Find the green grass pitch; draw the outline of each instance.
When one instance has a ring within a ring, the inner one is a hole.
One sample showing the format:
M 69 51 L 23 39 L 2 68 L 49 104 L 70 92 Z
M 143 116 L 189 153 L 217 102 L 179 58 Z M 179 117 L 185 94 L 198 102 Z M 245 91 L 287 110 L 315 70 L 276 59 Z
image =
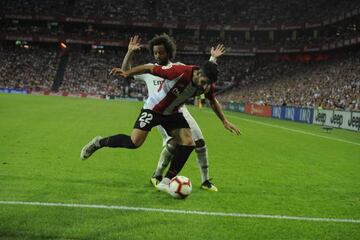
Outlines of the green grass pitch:
M 154 129 L 143 146 L 138 150 L 116 149 L 101 149 L 85 162 L 79 159 L 80 149 L 95 135 L 107 136 L 118 133 L 130 133 L 143 103 L 132 102 L 24 95 L 0 94 L 0 201 L 12 201 L 123 206 L 140 208 L 186 210 L 212 212 L 296 216 L 301 217 L 347 219 L 360 220 L 360 133 L 336 129 L 328 134 L 317 126 L 227 112 L 226 116 L 244 132 L 240 137 L 226 131 L 210 109 L 188 108 L 201 127 L 209 148 L 210 174 L 220 191 L 216 193 L 200 190 L 200 176 L 194 153 L 189 159 L 181 174 L 191 178 L 193 185 L 193 193 L 186 200 L 176 200 L 164 193 L 157 192 L 149 183 L 149 179 L 154 170 L 162 147 L 159 133 Z M 219 216 L 93 208 L 59 207 L 0 204 L 0 239 L 245 239 L 360 239 L 360 222 L 330 222 L 249 217 Z

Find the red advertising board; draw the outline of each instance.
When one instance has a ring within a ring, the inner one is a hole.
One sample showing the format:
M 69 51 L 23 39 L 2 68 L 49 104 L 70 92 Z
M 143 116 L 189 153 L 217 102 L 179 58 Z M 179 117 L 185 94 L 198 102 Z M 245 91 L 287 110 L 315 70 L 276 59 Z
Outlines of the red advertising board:
M 271 106 L 266 106 L 254 104 L 245 104 L 245 112 L 249 114 L 263 116 L 267 117 L 271 117 L 272 113 L 272 109 Z

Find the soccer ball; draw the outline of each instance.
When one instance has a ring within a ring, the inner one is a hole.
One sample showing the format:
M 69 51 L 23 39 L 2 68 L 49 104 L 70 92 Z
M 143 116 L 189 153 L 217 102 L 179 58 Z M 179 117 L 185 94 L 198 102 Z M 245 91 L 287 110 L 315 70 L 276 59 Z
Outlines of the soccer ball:
M 177 198 L 183 199 L 187 197 L 191 193 L 192 189 L 192 185 L 190 181 L 187 177 L 183 176 L 174 176 L 176 177 L 172 178 L 169 184 L 169 192 L 172 197 Z

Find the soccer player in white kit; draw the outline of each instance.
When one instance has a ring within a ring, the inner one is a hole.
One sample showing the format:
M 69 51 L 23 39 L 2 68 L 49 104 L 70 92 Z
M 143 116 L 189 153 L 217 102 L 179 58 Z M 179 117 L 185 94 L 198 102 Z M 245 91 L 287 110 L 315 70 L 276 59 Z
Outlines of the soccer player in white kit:
M 192 137 L 196 145 L 195 151 L 197 155 L 197 162 L 199 166 L 201 177 L 201 188 L 207 190 L 214 191 L 218 191 L 217 187 L 214 184 L 210 182 L 209 171 L 208 150 L 201 130 L 194 118 L 190 114 L 185 105 L 183 105 L 180 109 L 189 125 L 191 130 Z M 154 37 L 149 43 L 149 49 L 157 64 L 163 66 L 170 67 L 173 65 L 184 65 L 181 63 L 172 63 L 170 60 L 174 59 L 176 47 L 174 42 L 167 34 Z M 162 179 L 164 171 L 173 157 L 174 145 L 176 144 L 170 136 L 168 135 L 163 127 L 157 126 L 158 129 L 162 137 L 164 149 L 162 151 L 156 168 L 153 175 L 150 180 L 155 187 Z M 149 97 L 151 95 L 160 89 L 164 80 L 163 78 L 149 74 L 134 75 L 134 80 L 141 80 L 146 83 Z M 135 36 L 130 39 L 128 47 L 128 51 L 125 56 L 122 65 L 122 70 L 128 70 L 131 66 L 133 56 L 134 52 L 141 48 L 141 42 L 139 36 Z M 210 61 L 216 63 L 216 59 L 224 53 L 225 49 L 223 45 L 219 45 L 215 48 L 212 48 Z

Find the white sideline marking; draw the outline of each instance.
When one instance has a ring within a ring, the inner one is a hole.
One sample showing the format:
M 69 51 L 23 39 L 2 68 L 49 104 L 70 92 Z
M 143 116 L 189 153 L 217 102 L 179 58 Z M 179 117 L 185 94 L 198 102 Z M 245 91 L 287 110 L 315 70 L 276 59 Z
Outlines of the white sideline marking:
M 305 221 L 326 222 L 347 223 L 351 223 L 360 224 L 360 220 L 352 219 L 321 218 L 289 216 L 275 215 L 252 214 L 234 213 L 215 212 L 197 211 L 178 210 L 172 209 L 151 208 L 135 207 L 124 206 L 104 205 L 77 204 L 56 203 L 38 202 L 9 201 L 0 201 L 0 204 L 5 205 L 22 205 L 43 206 L 58 207 L 81 208 L 108 209 L 131 211 L 159 212 L 166 213 L 197 215 L 215 216 L 228 217 L 251 218 L 271 219 L 294 220 Z
M 252 122 L 258 124 L 276 128 L 290 131 L 307 135 L 323 138 L 336 141 L 347 143 L 360 146 L 360 143 L 350 141 L 336 138 L 332 137 L 324 136 L 308 132 L 294 129 L 289 128 L 271 124 L 265 123 L 258 121 L 244 118 L 238 117 L 240 116 L 228 115 L 230 117 L 237 118 L 244 121 Z M 205 112 L 208 113 L 212 113 L 209 111 Z

